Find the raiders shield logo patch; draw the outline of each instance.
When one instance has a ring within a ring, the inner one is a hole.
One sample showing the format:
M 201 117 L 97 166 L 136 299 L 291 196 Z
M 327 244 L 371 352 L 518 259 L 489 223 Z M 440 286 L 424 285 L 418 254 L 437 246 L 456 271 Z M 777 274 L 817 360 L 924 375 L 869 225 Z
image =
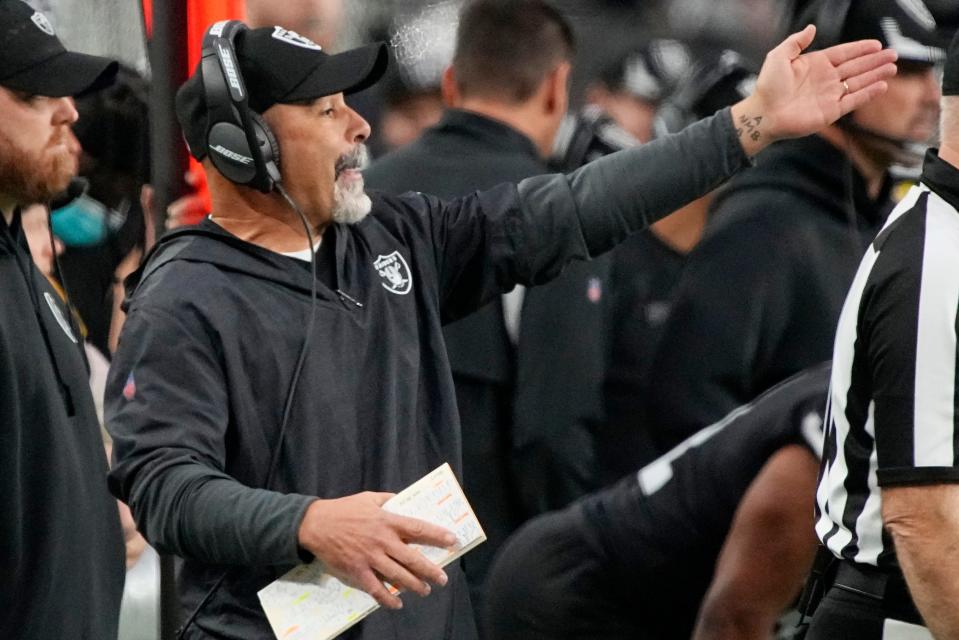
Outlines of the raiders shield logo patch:
M 375 268 L 383 280 L 382 285 L 387 291 L 399 295 L 407 295 L 412 289 L 412 279 L 410 270 L 404 258 L 397 250 L 387 255 L 379 255 L 374 262 Z

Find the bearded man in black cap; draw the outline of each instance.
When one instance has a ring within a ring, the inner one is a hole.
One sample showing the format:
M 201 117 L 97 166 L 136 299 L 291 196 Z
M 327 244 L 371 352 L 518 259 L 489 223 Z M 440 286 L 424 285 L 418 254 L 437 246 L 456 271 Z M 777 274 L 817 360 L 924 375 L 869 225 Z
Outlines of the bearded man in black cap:
M 836 320 L 859 259 L 892 207 L 890 165 L 906 160 L 915 145 L 914 162 L 919 163 L 922 146 L 935 132 L 939 93 L 935 68 L 945 56 L 935 19 L 921 0 L 820 0 L 796 22 L 816 21 L 820 35 L 838 42 L 877 37 L 899 53 L 899 71 L 882 97 L 813 136 L 773 147 L 756 159 L 756 170 L 740 175 L 716 195 L 703 238 L 689 257 L 650 366 L 650 385 L 643 412 L 660 454 L 791 375 L 830 357 Z
M 107 465 L 78 335 L 58 294 L 32 263 L 20 219 L 21 206 L 48 202 L 64 190 L 77 171 L 80 146 L 70 129 L 78 116 L 71 96 L 101 88 L 112 82 L 118 68 L 114 61 L 65 51 L 46 17 L 18 0 L 1 0 L 0 7 L 0 189 L 0 425 L 3 444 L 0 448 L 0 576 L 0 638 L 116 639 L 124 575 L 124 550 L 117 505 L 104 486 Z
M 843 307 L 836 336 L 824 448 L 817 497 L 817 533 L 833 562 L 825 577 L 825 596 L 814 615 L 809 639 L 843 638 L 847 640 L 959 638 L 959 452 L 959 377 L 957 331 L 959 300 L 959 34 L 950 46 L 942 86 L 941 147 L 926 154 L 921 181 L 903 198 L 865 254 Z
M 213 205 L 211 219 L 163 239 L 129 286 L 128 315 L 108 383 L 106 410 L 116 458 L 110 488 L 130 505 L 141 531 L 158 549 L 184 557 L 180 580 L 186 638 L 265 638 L 271 634 L 255 593 L 295 564 L 317 557 L 334 576 L 366 591 L 388 610 L 375 612 L 342 636 L 351 639 L 474 638 L 475 630 L 463 575 L 457 564 L 442 572 L 410 543 L 449 546 L 456 540 L 450 531 L 382 510 L 390 492 L 402 489 L 446 461 L 460 473 L 460 436 L 453 385 L 441 325 L 476 309 L 516 284 L 538 284 L 556 276 L 568 261 L 602 253 L 636 230 L 706 192 L 748 163 L 748 157 L 776 139 L 813 132 L 885 90 L 895 55 L 868 41 L 801 56 L 815 34 L 810 27 L 771 51 L 754 95 L 669 139 L 609 156 L 569 176 L 542 176 L 449 202 L 418 193 L 397 197 L 364 192 L 358 161 L 370 127 L 344 102 L 344 94 L 367 87 L 383 74 L 388 53 L 381 45 L 329 56 L 318 45 L 281 27 L 247 30 L 236 22 L 213 25 L 204 48 L 204 63 L 178 93 L 177 113 L 192 153 L 206 165 Z M 402 599 L 386 590 L 383 580 L 412 593 Z M 742 120 L 752 127 L 738 135 L 732 122 Z

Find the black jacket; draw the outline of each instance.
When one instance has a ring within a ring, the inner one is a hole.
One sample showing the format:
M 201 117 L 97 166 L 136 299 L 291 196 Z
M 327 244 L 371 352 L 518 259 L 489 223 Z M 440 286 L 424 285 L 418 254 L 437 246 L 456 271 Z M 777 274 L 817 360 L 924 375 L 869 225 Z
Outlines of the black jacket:
M 604 368 L 605 344 L 602 300 L 608 272 L 608 259 L 604 255 L 594 260 L 569 265 L 560 278 L 525 292 L 520 321 L 519 339 L 515 351 L 504 329 L 502 302 L 498 298 L 478 312 L 445 328 L 446 342 L 461 407 L 465 440 L 473 433 L 490 442 L 498 428 L 506 430 L 506 448 L 520 449 L 555 443 L 557 456 L 538 465 L 519 464 L 514 483 L 501 476 L 497 480 L 508 494 L 523 498 L 521 519 L 551 508 L 563 506 L 589 489 L 591 478 L 589 448 L 580 446 L 562 456 L 560 443 L 570 430 L 601 419 L 600 381 Z M 451 198 L 547 172 L 532 141 L 507 125 L 473 112 L 449 110 L 440 123 L 407 147 L 378 161 L 364 173 L 370 187 L 396 193 L 414 190 Z M 467 405 L 475 406 L 478 399 L 464 397 L 480 383 L 502 388 L 511 412 L 505 416 L 490 412 L 480 416 Z M 466 462 L 466 485 L 473 484 L 469 472 L 481 465 L 491 466 L 490 454 L 502 456 L 505 452 L 475 448 L 486 459 Z M 541 479 L 550 463 L 555 461 L 557 473 L 547 474 L 553 482 L 547 483 Z M 492 505 L 506 514 L 509 504 Z M 581 464 L 564 465 L 565 459 Z
M 756 168 L 732 181 L 716 198 L 705 237 L 691 254 L 682 275 L 671 314 L 655 356 L 650 384 L 648 420 L 662 452 L 798 371 L 831 357 L 835 328 L 844 298 L 866 246 L 878 231 L 890 208 L 888 184 L 876 201 L 868 196 L 863 178 L 850 166 L 843 153 L 818 136 L 776 144 L 758 157 Z
M 533 143 L 520 133 L 499 122 L 466 111 L 452 110 L 446 113 L 440 123 L 409 145 L 374 162 L 363 174 L 369 188 L 393 194 L 415 191 L 432 194 L 442 198 L 455 198 L 504 183 L 516 183 L 525 178 L 546 173 L 546 167 L 539 159 Z M 503 308 L 498 296 L 478 311 L 443 328 L 453 376 L 502 385 L 510 385 L 513 380 L 512 348 L 503 325 Z
M 303 264 L 238 240 L 209 223 L 160 242 L 129 297 L 129 314 L 108 382 L 106 409 L 117 463 L 110 477 L 112 490 L 129 504 L 145 537 L 159 549 L 186 557 L 181 582 L 184 610 L 192 610 L 226 571 L 226 576 L 185 637 L 260 638 L 270 636 L 255 593 L 304 556 L 295 539 L 302 515 L 313 496 L 332 498 L 369 490 L 398 491 L 447 460 L 459 474 L 460 431 L 441 323 L 463 317 L 515 283 L 534 284 L 554 278 L 570 260 L 604 252 L 628 234 L 717 185 L 747 162 L 725 111 L 673 139 L 607 158 L 570 176 L 543 176 L 448 203 L 416 193 L 399 199 L 373 193 L 373 213 L 359 225 L 335 226 L 325 242 L 335 242 L 335 290 L 320 284 L 317 319 L 285 439 L 276 481 L 263 487 L 309 308 L 310 276 Z M 343 638 L 471 638 L 474 633 L 461 573 L 453 566 L 450 585 L 425 599 L 407 598 L 402 612 L 376 612 Z M 681 175 L 672 170 L 683 158 L 690 170 Z
M 116 637 L 124 574 L 124 550 L 117 506 L 106 487 L 107 463 L 84 360 L 58 295 L 33 265 L 16 215 L 10 228 L 0 217 L 0 422 L 3 436 L 0 451 L 0 607 L 0 637 L 39 640 L 107 640 Z

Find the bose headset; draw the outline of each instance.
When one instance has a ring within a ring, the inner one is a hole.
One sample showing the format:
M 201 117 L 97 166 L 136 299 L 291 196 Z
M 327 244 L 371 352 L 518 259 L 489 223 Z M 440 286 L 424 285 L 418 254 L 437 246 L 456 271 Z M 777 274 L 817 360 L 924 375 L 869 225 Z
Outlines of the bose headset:
M 252 187 L 264 193 L 279 192 L 301 220 L 309 242 L 312 278 L 311 291 L 311 308 L 306 331 L 287 393 L 280 426 L 263 487 L 269 489 L 277 468 L 298 382 L 308 352 L 316 316 L 317 278 L 315 244 L 309 221 L 283 187 L 279 167 L 279 146 L 267 123 L 249 107 L 249 99 L 235 49 L 235 41 L 238 34 L 249 29 L 241 20 L 220 21 L 210 27 L 204 37 L 200 70 L 208 115 L 207 135 L 208 153 L 212 163 L 225 178 L 239 185 Z M 216 581 L 177 631 L 178 640 L 182 638 L 199 613 L 219 588 L 229 573 L 229 568 Z
M 264 193 L 272 192 L 280 183 L 279 148 L 273 133 L 261 116 L 250 109 L 249 98 L 236 55 L 235 42 L 237 35 L 248 29 L 245 24 L 236 20 L 217 22 L 208 29 L 203 41 L 201 72 L 208 113 L 207 142 L 210 159 L 219 172 L 234 183 L 254 188 Z

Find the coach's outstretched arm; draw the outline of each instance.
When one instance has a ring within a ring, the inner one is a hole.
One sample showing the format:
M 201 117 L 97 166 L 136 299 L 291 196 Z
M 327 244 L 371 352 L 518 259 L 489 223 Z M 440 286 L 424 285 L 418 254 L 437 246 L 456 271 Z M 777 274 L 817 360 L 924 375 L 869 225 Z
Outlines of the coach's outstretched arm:
M 820 51 L 802 53 L 813 41 L 816 29 L 811 26 L 788 38 L 767 55 L 752 96 L 673 135 L 601 158 L 572 173 L 537 176 L 515 185 L 505 185 L 445 204 L 426 195 L 412 206 L 425 216 L 437 255 L 444 321 L 460 318 L 518 283 L 526 285 L 540 284 L 555 278 L 569 261 L 603 254 L 634 233 L 710 191 L 749 164 L 750 157 L 777 140 L 807 135 L 818 131 L 886 90 L 884 79 L 894 75 L 896 54 L 873 39 L 842 44 Z
M 753 155 L 775 140 L 799 137 L 816 133 L 848 113 L 885 92 L 887 86 L 884 80 L 896 74 L 894 50 L 882 50 L 878 40 L 866 40 L 842 44 L 820 51 L 803 53 L 813 42 L 816 29 L 811 25 L 800 32 L 792 35 L 767 54 L 752 95 L 732 107 L 732 115 L 737 134 L 747 154 Z
M 759 75 L 754 93 L 733 107 L 678 134 L 603 158 L 567 176 L 545 176 L 526 180 L 519 186 L 525 204 L 544 199 L 555 202 L 571 191 L 583 228 L 589 254 L 594 255 L 612 247 L 626 234 L 646 226 L 716 187 L 746 164 L 746 159 L 775 141 L 815 133 L 886 90 L 884 79 L 896 74 L 896 52 L 882 49 L 878 41 L 868 40 L 838 45 L 821 51 L 802 53 L 812 42 L 816 29 L 812 26 L 791 36 L 768 54 Z

